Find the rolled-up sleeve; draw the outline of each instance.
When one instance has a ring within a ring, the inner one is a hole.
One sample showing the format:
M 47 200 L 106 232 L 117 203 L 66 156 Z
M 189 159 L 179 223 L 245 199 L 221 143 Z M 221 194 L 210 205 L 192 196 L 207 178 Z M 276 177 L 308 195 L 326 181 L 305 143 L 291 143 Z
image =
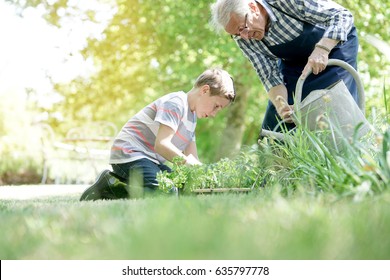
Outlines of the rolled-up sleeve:
M 350 11 L 349 11 L 340 5 L 332 1 L 320 0 L 315 1 L 311 0 L 295 0 L 298 2 L 298 6 L 302 7 L 304 16 L 304 19 L 313 24 L 321 24 L 325 27 L 325 31 L 323 37 L 342 41 L 346 41 L 349 33 L 353 25 L 354 20 L 353 16 Z

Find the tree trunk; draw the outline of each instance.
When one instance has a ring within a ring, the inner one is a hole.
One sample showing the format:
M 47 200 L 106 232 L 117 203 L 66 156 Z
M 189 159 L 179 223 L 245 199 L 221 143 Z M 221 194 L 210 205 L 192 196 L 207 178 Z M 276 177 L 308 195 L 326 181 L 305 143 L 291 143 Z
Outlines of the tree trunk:
M 222 158 L 227 157 L 231 157 L 235 155 L 239 152 L 241 147 L 242 139 L 245 129 L 245 114 L 247 106 L 248 96 L 248 91 L 243 85 L 235 83 L 236 89 L 237 97 L 235 101 L 228 110 L 226 125 L 221 137 L 222 137 L 220 144 L 219 149 L 216 154 L 215 159 L 216 161 Z

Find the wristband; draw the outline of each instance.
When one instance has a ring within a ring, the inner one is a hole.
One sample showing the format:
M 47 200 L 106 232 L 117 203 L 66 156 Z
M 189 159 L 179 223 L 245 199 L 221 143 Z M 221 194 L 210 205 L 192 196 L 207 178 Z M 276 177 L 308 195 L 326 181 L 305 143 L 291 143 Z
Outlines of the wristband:
M 329 54 L 331 51 L 332 50 L 327 47 L 317 43 L 316 45 L 315 43 L 315 46 L 316 48 L 320 48 L 327 51 Z

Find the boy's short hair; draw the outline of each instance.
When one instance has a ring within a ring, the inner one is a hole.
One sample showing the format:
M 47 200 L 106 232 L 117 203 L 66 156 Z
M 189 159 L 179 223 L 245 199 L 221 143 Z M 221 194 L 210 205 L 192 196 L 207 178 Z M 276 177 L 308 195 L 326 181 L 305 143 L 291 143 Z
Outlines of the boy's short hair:
M 228 72 L 219 68 L 214 68 L 212 69 L 208 69 L 201 74 L 195 81 L 194 87 L 198 88 L 204 85 L 209 85 L 210 89 L 210 96 L 224 96 L 232 102 L 234 101 L 235 97 L 234 83 L 232 78 Z

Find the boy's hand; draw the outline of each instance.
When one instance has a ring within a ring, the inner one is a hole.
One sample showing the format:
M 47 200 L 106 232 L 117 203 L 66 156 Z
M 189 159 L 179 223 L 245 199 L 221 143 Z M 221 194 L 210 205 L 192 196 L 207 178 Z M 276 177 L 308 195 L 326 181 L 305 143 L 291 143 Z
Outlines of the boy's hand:
M 184 164 L 189 165 L 202 165 L 202 163 L 196 158 L 191 154 L 189 154 L 186 158 L 186 163 Z

